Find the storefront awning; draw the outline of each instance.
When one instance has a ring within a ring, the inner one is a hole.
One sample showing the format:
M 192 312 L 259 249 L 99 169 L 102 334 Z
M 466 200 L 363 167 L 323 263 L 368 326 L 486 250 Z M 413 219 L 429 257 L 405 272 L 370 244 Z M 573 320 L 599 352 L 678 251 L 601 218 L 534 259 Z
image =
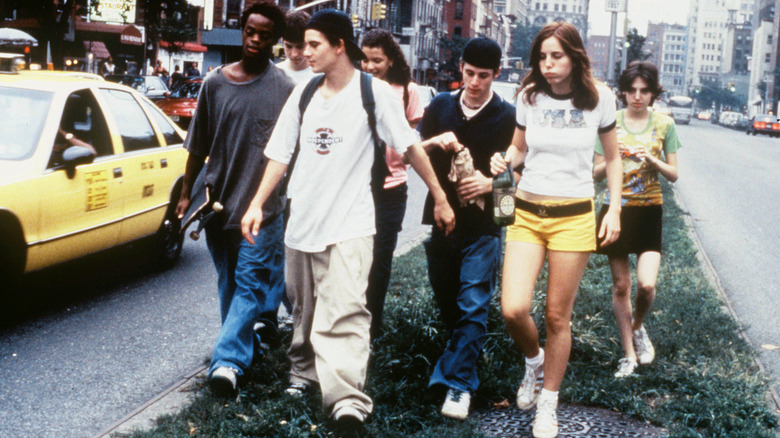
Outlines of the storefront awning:
M 181 50 L 193 52 L 207 52 L 208 48 L 205 46 L 200 44 L 189 42 L 180 43 L 182 42 L 176 42 L 172 44 L 165 41 L 161 41 L 160 46 L 166 49 L 173 46 Z
M 83 42 L 86 52 L 92 52 L 96 59 L 106 59 L 110 57 L 110 53 L 107 49 L 105 45 L 102 41 L 85 41 Z

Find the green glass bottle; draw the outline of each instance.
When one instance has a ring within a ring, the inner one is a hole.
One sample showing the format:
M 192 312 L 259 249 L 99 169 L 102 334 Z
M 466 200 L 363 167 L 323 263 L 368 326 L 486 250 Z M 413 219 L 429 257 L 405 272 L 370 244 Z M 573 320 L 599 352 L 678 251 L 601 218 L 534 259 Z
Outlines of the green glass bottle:
M 496 224 L 500 226 L 505 226 L 513 224 L 515 219 L 515 184 L 512 169 L 508 166 L 504 172 L 493 177 L 493 202 L 494 210 L 493 219 Z M 500 153 L 504 157 L 504 153 Z

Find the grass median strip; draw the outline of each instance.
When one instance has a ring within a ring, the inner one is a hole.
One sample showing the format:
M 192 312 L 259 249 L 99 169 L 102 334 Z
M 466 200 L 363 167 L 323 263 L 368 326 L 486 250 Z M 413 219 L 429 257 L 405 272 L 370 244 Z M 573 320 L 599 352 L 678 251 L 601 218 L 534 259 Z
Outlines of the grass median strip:
M 664 253 L 657 288 L 658 296 L 646 324 L 656 349 L 656 359 L 652 365 L 639 367 L 635 376 L 617 380 L 613 376 L 622 351 L 612 312 L 609 268 L 606 257 L 593 255 L 583 278 L 572 320 L 573 340 L 571 360 L 561 391 L 561 401 L 606 408 L 629 414 L 667 428 L 672 436 L 776 437 L 778 420 L 769 404 L 767 384 L 754 362 L 755 353 L 739 334 L 738 325 L 729 315 L 702 271 L 679 206 L 674 203 L 669 186 L 665 184 Z M 367 391 L 376 404 L 366 428 L 372 437 L 477 437 L 474 418 L 463 423 L 442 418 L 438 412 L 444 394 L 427 388 L 428 377 L 447 340 L 428 282 L 424 252 L 421 246 L 396 259 L 385 312 L 386 334 L 379 340 L 372 355 Z M 289 366 L 284 353 L 289 341 L 289 333 L 279 348 L 252 369 L 236 403 L 214 399 L 204 387 L 190 406 L 178 413 L 160 418 L 156 429 L 134 433 L 134 437 L 237 436 L 278 437 L 329 437 L 328 424 L 316 391 L 299 400 L 283 396 Z M 489 409 L 507 399 L 511 405 L 522 376 L 522 356 L 514 349 L 501 317 L 497 292 L 490 311 L 488 334 L 480 364 L 481 386 L 472 403 L 472 409 Z M 534 302 L 534 314 L 544 340 L 543 308 L 546 279 L 543 271 Z

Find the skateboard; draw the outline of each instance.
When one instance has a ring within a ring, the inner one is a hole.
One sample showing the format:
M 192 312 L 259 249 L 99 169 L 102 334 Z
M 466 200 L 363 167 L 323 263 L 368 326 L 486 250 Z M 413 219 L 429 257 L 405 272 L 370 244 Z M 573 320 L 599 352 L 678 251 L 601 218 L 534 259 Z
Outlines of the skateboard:
M 202 231 L 211 219 L 223 211 L 224 207 L 220 202 L 211 199 L 211 187 L 201 181 L 199 185 L 196 181 L 194 194 L 191 198 L 191 203 L 183 221 L 180 232 L 184 234 L 189 226 L 193 223 L 197 221 L 198 223 L 195 230 L 191 231 L 189 235 L 193 240 L 198 240 Z

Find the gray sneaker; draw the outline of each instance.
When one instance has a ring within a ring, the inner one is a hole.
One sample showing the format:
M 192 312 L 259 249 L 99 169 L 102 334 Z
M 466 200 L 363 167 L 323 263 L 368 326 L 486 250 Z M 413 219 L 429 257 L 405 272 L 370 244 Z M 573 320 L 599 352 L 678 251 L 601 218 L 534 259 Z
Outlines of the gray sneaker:
M 542 390 L 544 374 L 543 369 L 543 363 L 537 367 L 525 366 L 525 374 L 520 388 L 518 389 L 516 403 L 519 409 L 524 410 L 529 410 L 536 406 L 537 399 Z
M 467 419 L 470 405 L 470 393 L 451 388 L 450 388 L 447 393 L 444 403 L 441 410 L 441 414 L 447 417 L 462 420 Z
M 618 371 L 613 375 L 617 378 L 622 378 L 627 377 L 633 375 L 634 371 L 637 366 L 636 360 L 629 358 L 622 358 L 619 362 Z
M 637 357 L 638 363 L 644 365 L 652 363 L 654 359 L 655 353 L 653 345 L 650 340 L 646 330 L 644 326 L 641 326 L 640 329 L 633 331 L 633 341 Z

